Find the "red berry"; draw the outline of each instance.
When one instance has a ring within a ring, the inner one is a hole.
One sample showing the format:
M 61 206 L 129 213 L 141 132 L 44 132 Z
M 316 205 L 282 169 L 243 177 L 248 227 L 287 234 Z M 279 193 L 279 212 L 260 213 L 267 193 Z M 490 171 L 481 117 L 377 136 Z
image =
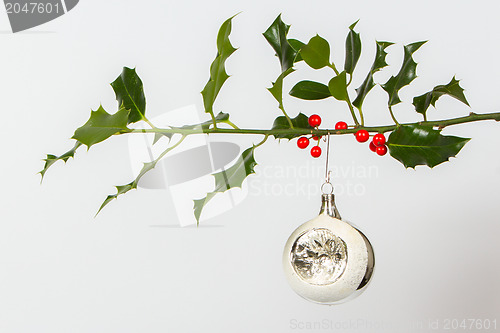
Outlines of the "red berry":
M 300 137 L 297 142 L 297 146 L 301 149 L 305 149 L 309 144 L 309 139 L 305 137 Z
M 340 121 L 336 123 L 335 128 L 337 130 L 344 130 L 348 128 L 348 127 L 347 123 L 343 122 L 344 121 Z
M 320 140 L 321 137 L 319 137 L 315 135 L 312 137 L 312 139 L 317 141 Z
M 363 130 L 358 130 L 355 134 L 357 141 L 361 143 L 368 141 L 369 137 L 369 135 L 368 131 L 361 129 Z
M 313 146 L 311 149 L 311 156 L 315 158 L 318 158 L 321 154 L 321 148 L 318 146 Z
M 376 134 L 373 138 L 373 142 L 375 146 L 382 146 L 386 143 L 386 139 L 384 135 L 380 133 L 378 134 Z
M 381 156 L 385 155 L 387 152 L 387 146 L 383 145 L 384 146 L 380 146 L 376 147 L 376 153 Z
M 321 123 L 321 117 L 318 115 L 314 114 L 310 116 L 308 120 L 310 126 L 314 127 L 318 127 Z
M 371 151 L 376 152 L 376 148 L 377 148 L 373 142 L 370 142 L 369 147 Z

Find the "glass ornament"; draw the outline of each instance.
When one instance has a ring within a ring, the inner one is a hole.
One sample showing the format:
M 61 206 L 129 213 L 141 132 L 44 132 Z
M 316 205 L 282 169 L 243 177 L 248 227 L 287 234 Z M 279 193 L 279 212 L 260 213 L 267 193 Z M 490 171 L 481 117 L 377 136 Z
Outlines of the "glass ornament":
M 321 304 L 339 304 L 350 300 L 360 295 L 366 288 L 371 279 L 374 269 L 374 254 L 372 246 L 364 234 L 352 225 L 342 220 L 334 202 L 334 194 L 322 194 L 322 205 L 319 216 L 299 226 L 291 235 L 285 245 L 283 256 L 283 264 L 285 275 L 292 289 L 299 295 L 307 300 Z

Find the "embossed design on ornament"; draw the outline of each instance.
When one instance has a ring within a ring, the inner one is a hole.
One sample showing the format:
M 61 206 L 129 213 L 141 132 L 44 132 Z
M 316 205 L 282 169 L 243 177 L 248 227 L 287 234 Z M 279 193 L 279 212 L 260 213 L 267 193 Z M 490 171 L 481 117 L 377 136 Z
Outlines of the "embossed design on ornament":
M 292 266 L 299 277 L 306 282 L 315 285 L 328 285 L 333 283 L 339 279 L 345 271 L 347 263 L 347 247 L 344 241 L 340 238 L 334 235 L 330 230 L 323 228 L 316 228 L 303 233 L 294 243 L 290 254 Z

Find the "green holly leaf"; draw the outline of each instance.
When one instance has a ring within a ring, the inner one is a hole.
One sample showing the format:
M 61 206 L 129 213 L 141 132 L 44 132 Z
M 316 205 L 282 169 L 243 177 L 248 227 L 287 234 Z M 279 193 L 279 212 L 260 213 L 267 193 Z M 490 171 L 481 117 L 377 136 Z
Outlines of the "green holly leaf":
M 283 102 L 283 79 L 295 70 L 293 68 L 289 68 L 289 69 L 282 73 L 280 75 L 275 82 L 272 83 L 272 87 L 271 88 L 267 88 L 268 90 L 278 102 L 279 103 L 279 107 L 282 111 L 284 109 Z
M 111 85 L 114 91 L 120 108 L 130 110 L 127 124 L 136 122 L 145 119 L 146 105 L 146 101 L 143 88 L 143 83 L 137 74 L 135 69 L 124 67 L 122 72 L 115 81 L 111 83 Z
M 122 131 L 129 129 L 127 128 L 130 112 L 128 109 L 121 108 L 119 111 L 112 115 L 108 113 L 100 106 L 97 111 L 92 111 L 90 118 L 85 124 L 76 130 L 72 138 L 84 144 L 89 148 L 95 144 L 101 142 Z
M 187 125 L 180 127 L 173 127 L 171 128 L 184 129 L 201 129 L 204 131 L 208 129 L 213 125 L 213 120 L 209 120 L 198 124 L 191 125 Z M 219 112 L 215 118 L 215 122 L 218 123 L 229 123 L 229 114 L 227 113 Z
M 254 168 L 257 164 L 254 158 L 254 151 L 255 147 L 252 147 L 245 150 L 235 163 L 235 164 L 226 170 L 213 174 L 215 181 L 215 190 L 207 194 L 205 198 L 194 200 L 194 214 L 198 222 L 198 224 L 203 209 L 208 202 L 218 193 L 222 193 L 232 188 L 241 187 L 244 180 L 251 174 L 255 174 Z
M 448 161 L 450 157 L 455 157 L 463 147 L 470 139 L 452 136 L 442 136 L 440 130 L 434 130 L 431 126 L 413 125 L 401 125 L 394 131 L 390 135 L 387 143 L 391 156 L 398 160 L 407 168 L 414 168 L 418 165 L 426 165 L 432 168 L 444 162 Z
M 153 143 L 153 145 L 157 143 L 161 138 L 166 137 L 170 142 L 170 140 L 173 135 L 172 133 L 155 133 Z
M 302 47 L 303 43 L 296 40 L 288 40 L 287 36 L 290 26 L 284 23 L 281 19 L 281 13 L 263 34 L 266 39 L 275 51 L 281 66 L 281 73 L 276 80 L 268 90 L 279 103 L 278 107 L 282 110 L 284 110 L 283 101 L 283 82 L 284 78 L 294 71 L 293 66 L 294 62 L 298 60 L 298 50 L 292 47 L 291 43 L 297 48 Z
M 108 204 L 119 196 L 128 192 L 133 189 L 137 188 L 138 187 L 134 186 L 134 182 L 131 182 L 131 183 L 124 185 L 119 186 L 115 186 L 117 190 L 117 193 L 112 195 L 108 195 L 100 207 L 96 215 L 97 216 L 104 207 L 108 205 Z
M 295 97 L 306 100 L 319 100 L 327 98 L 331 96 L 328 86 L 318 82 L 304 80 L 299 82 L 290 90 L 289 94 Z
M 328 42 L 324 39 L 318 35 L 316 35 L 309 40 L 308 44 L 304 45 L 300 50 L 301 57 L 308 65 L 314 69 L 320 69 L 326 66 L 330 66 L 330 47 Z
M 389 95 L 388 105 L 391 106 L 395 105 L 401 102 L 398 93 L 401 88 L 409 84 L 417 77 L 416 73 L 416 69 L 417 65 L 412 56 L 426 41 L 420 41 L 404 46 L 404 57 L 402 66 L 399 72 L 396 76 L 392 76 L 382 87 Z
M 385 51 L 386 48 L 394 44 L 393 42 L 376 41 L 376 47 L 377 47 L 375 59 L 370 71 L 361 85 L 361 86 L 356 89 L 357 95 L 356 99 L 352 103 L 356 108 L 361 109 L 364 100 L 366 96 L 375 85 L 373 79 L 373 75 L 380 70 L 388 65 L 386 59 L 387 54 Z
M 81 142 L 77 141 L 72 149 L 71 149 L 67 152 L 59 156 L 52 155 L 48 154 L 46 159 L 44 159 L 45 163 L 44 168 L 39 172 L 41 175 L 43 181 L 43 178 L 48 169 L 55 163 L 60 160 L 66 163 L 69 158 L 74 158 L 74 155 L 76 151 L 82 144 Z
M 307 116 L 301 113 L 299 113 L 295 118 L 291 118 L 292 126 L 293 124 L 294 129 L 309 129 L 313 128 L 309 125 Z M 283 129 L 283 130 L 290 129 L 290 125 L 288 121 L 285 116 L 280 116 L 275 119 L 273 125 L 272 130 Z M 295 134 L 275 134 L 274 137 L 278 139 L 289 139 L 289 140 L 302 135 Z
M 215 59 L 212 63 L 210 69 L 210 78 L 206 85 L 201 93 L 202 94 L 205 112 L 213 115 L 213 106 L 217 96 L 222 86 L 229 77 L 229 76 L 226 72 L 225 63 L 228 58 L 236 49 L 230 44 L 229 36 L 231 32 L 232 26 L 231 22 L 234 16 L 225 21 L 220 28 L 217 37 L 217 54 Z
M 281 19 L 281 13 L 275 20 L 272 24 L 263 34 L 265 38 L 269 43 L 276 53 L 281 65 L 281 72 L 283 73 L 290 69 L 293 65 L 297 55 L 297 51 L 291 46 L 287 37 L 290 26 L 284 23 Z M 291 42 L 293 43 L 298 46 L 295 42 Z
M 294 58 L 294 63 L 297 62 L 299 62 L 303 60 L 301 55 L 300 54 L 300 49 L 306 44 L 296 39 L 288 39 L 289 44 L 290 44 L 296 53 L 295 60 Z
M 347 101 L 349 101 L 349 98 L 347 90 L 347 85 L 346 72 L 344 71 L 338 75 L 332 78 L 329 83 L 328 86 L 330 92 L 332 96 L 338 100 Z
M 459 81 L 453 77 L 449 83 L 445 85 L 441 85 L 434 87 L 431 91 L 419 96 L 413 98 L 413 102 L 416 112 L 421 113 L 426 119 L 426 112 L 431 104 L 434 108 L 436 102 L 440 97 L 444 95 L 448 95 L 456 99 L 469 106 L 469 104 L 464 94 L 464 89 L 459 85 Z
M 124 185 L 116 186 L 117 193 L 110 195 L 108 195 L 100 207 L 96 215 L 97 216 L 103 208 L 109 204 L 112 201 L 122 195 L 134 189 L 137 189 L 137 186 L 140 180 L 145 174 L 151 170 L 156 166 L 157 160 L 151 162 L 143 164 L 143 167 L 138 175 L 135 180 L 130 183 Z
M 350 30 L 346 39 L 346 53 L 345 60 L 344 69 L 346 73 L 352 74 L 358 61 L 360 57 L 362 48 L 361 41 L 359 33 L 355 32 L 354 29 L 359 20 L 358 20 L 349 27 Z

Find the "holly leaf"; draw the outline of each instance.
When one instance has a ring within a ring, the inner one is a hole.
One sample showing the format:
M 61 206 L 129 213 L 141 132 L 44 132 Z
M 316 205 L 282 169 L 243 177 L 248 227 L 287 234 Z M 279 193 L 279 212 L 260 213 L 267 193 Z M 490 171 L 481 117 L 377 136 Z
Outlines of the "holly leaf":
M 295 130 L 296 129 L 312 129 L 308 122 L 308 117 L 302 113 L 300 113 L 294 118 L 290 119 Z M 273 130 L 281 129 L 286 130 L 291 129 L 288 121 L 285 116 L 280 116 L 275 119 L 272 129 Z M 297 134 L 274 134 L 275 139 L 288 139 L 290 140 L 301 135 Z
M 207 121 L 197 124 L 189 125 L 185 125 L 181 127 L 177 127 L 171 126 L 172 129 L 188 129 L 192 130 L 196 129 L 200 129 L 204 131 L 208 130 L 213 124 L 213 120 L 207 120 Z M 215 123 L 226 123 L 226 124 L 230 123 L 229 118 L 229 114 L 227 113 L 220 112 L 213 118 L 215 119 Z M 173 133 L 155 133 L 153 144 L 155 144 L 160 138 L 164 136 L 166 137 L 170 140 L 173 135 Z
M 439 85 L 433 88 L 431 91 L 419 96 L 413 98 L 413 102 L 416 112 L 421 113 L 426 119 L 426 112 L 431 104 L 434 108 L 436 102 L 440 97 L 444 95 L 448 95 L 460 101 L 468 106 L 470 106 L 464 94 L 464 89 L 459 85 L 459 81 L 453 77 L 449 83 L 445 85 Z
M 344 69 L 346 73 L 352 74 L 360 57 L 362 48 L 361 41 L 359 33 L 355 32 L 354 29 L 359 20 L 358 20 L 349 27 L 350 30 L 346 39 L 346 53 L 345 60 Z
M 434 130 L 431 126 L 415 125 L 401 125 L 394 131 L 390 135 L 387 143 L 391 156 L 401 162 L 407 168 L 414 168 L 418 165 L 426 165 L 432 168 L 444 162 L 448 161 L 450 157 L 455 157 L 463 147 L 470 139 L 452 136 L 442 136 L 440 130 Z
M 287 37 L 290 26 L 284 23 L 281 19 L 281 13 L 271 25 L 263 34 L 265 38 L 274 50 L 280 62 L 281 66 L 281 74 L 292 68 L 298 52 L 291 45 Z M 292 42 L 297 46 L 298 46 L 298 43 Z
M 320 69 L 326 66 L 330 65 L 330 47 L 328 42 L 324 39 L 318 35 L 316 35 L 309 40 L 308 44 L 304 45 L 300 50 L 301 57 L 308 65 L 314 69 Z
M 97 216 L 103 208 L 109 204 L 113 200 L 118 198 L 119 196 L 128 192 L 134 189 L 137 189 L 137 186 L 140 180 L 145 174 L 151 170 L 156 166 L 157 160 L 154 161 L 146 163 L 144 162 L 143 167 L 138 175 L 135 180 L 130 183 L 124 185 L 116 186 L 117 193 L 108 195 L 100 207 L 96 215 Z
M 201 129 L 204 131 L 210 128 L 211 125 L 213 125 L 213 120 L 209 120 L 198 124 L 190 125 L 185 125 L 181 127 L 173 127 L 171 128 L 184 129 Z M 218 123 L 228 123 L 229 121 L 229 114 L 227 113 L 219 112 L 215 118 L 215 122 Z
M 332 78 L 329 83 L 328 86 L 330 92 L 332 96 L 338 100 L 348 101 L 349 99 L 347 89 L 347 85 L 346 72 L 344 71 L 338 75 Z
M 396 76 L 392 76 L 382 87 L 389 95 L 388 105 L 391 106 L 395 105 L 401 102 L 398 93 L 401 88 L 409 84 L 417 77 L 416 73 L 416 69 L 417 65 L 412 56 L 426 41 L 420 41 L 404 46 L 404 57 L 402 66 L 399 72 Z
M 228 58 L 236 49 L 230 44 L 229 36 L 231 32 L 232 26 L 231 22 L 234 16 L 225 21 L 220 28 L 217 37 L 217 54 L 215 59 L 212 63 L 210 69 L 210 76 L 209 80 L 201 93 L 202 94 L 205 112 L 213 115 L 213 106 L 217 96 L 222 86 L 229 77 L 230 76 L 226 73 L 225 62 Z
M 380 70 L 388 65 L 386 59 L 387 54 L 385 51 L 386 48 L 394 44 L 393 42 L 376 41 L 376 47 L 377 47 L 375 59 L 370 71 L 361 85 L 361 86 L 356 89 L 357 95 L 356 99 L 352 103 L 356 108 L 361 109 L 364 100 L 366 96 L 375 85 L 373 79 L 373 75 Z
M 328 86 L 318 82 L 304 80 L 299 82 L 290 90 L 289 94 L 295 97 L 306 100 L 319 100 L 327 98 L 331 96 Z
M 283 79 L 295 70 L 293 68 L 289 68 L 289 69 L 282 73 L 280 75 L 275 82 L 274 81 L 271 88 L 267 88 L 268 90 L 278 102 L 279 104 L 279 108 L 284 111 L 283 100 Z
M 255 146 L 245 150 L 235 163 L 235 164 L 226 170 L 213 174 L 215 181 L 215 190 L 209 193 L 203 199 L 194 200 L 194 213 L 199 225 L 199 220 L 203 209 L 210 200 L 218 193 L 222 193 L 232 188 L 241 187 L 244 180 L 251 174 L 255 174 L 254 168 L 257 164 L 254 158 L 254 152 Z
M 108 204 L 119 196 L 128 192 L 133 189 L 137 189 L 137 186 L 134 186 L 134 182 L 131 182 L 131 183 L 124 185 L 114 187 L 118 190 L 116 194 L 108 195 L 100 207 L 96 215 L 97 216 L 104 207 L 108 205 Z
M 114 91 L 120 108 L 130 110 L 127 124 L 136 122 L 145 119 L 146 105 L 146 101 L 143 88 L 143 83 L 137 74 L 135 69 L 124 67 L 122 72 L 115 81 L 111 83 L 111 85 Z
M 43 181 L 43 178 L 48 169 L 55 163 L 60 160 L 66 163 L 69 158 L 74 158 L 74 155 L 76 151 L 82 144 L 81 142 L 77 141 L 72 149 L 71 149 L 67 152 L 59 156 L 52 155 L 48 154 L 46 159 L 44 159 L 45 163 L 44 168 L 39 172 L 41 175 Z
M 282 110 L 284 110 L 283 101 L 283 82 L 284 78 L 294 71 L 293 65 L 298 56 L 298 51 L 291 46 L 290 41 L 297 47 L 302 47 L 303 43 L 295 40 L 288 40 L 287 36 L 290 26 L 284 23 L 281 19 L 281 13 L 263 34 L 266 39 L 275 51 L 281 66 L 281 73 L 276 80 L 268 90 L 279 103 L 278 107 Z
M 153 145 L 157 143 L 161 138 L 165 137 L 170 141 L 173 135 L 172 133 L 155 133 L 153 143 Z
M 294 58 L 294 63 L 299 62 L 303 60 L 301 55 L 300 54 L 300 49 L 306 44 L 296 39 L 288 39 L 289 44 L 290 44 L 296 53 L 295 60 Z
M 92 111 L 90 118 L 85 124 L 76 130 L 72 138 L 84 144 L 89 148 L 95 144 L 103 141 L 115 134 L 128 129 L 127 126 L 130 114 L 130 110 L 122 108 L 119 111 L 112 115 L 108 113 L 100 106 L 96 111 Z

